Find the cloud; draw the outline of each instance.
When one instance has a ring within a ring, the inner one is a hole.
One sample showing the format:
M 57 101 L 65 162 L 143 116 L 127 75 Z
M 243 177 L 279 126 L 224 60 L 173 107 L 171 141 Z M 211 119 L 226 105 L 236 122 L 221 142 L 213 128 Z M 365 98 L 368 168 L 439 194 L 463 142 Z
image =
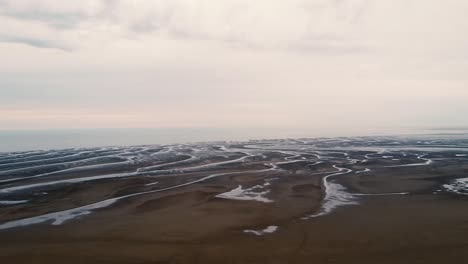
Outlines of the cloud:
M 53 42 L 50 42 L 46 40 L 34 38 L 30 38 L 19 36 L 8 36 L 2 35 L 4 36 L 0 36 L 0 42 L 13 43 L 19 43 L 27 45 L 38 48 L 48 48 L 57 49 L 65 51 L 70 51 L 70 48 L 66 47 L 67 46 L 62 46 L 57 43 Z
M 287 1 L 267 1 L 263 0 L 253 1 L 209 1 L 205 0 L 193 1 L 158 1 L 154 4 L 143 4 L 148 1 L 122 1 L 116 10 L 114 14 L 122 24 L 126 25 L 129 30 L 135 33 L 143 32 L 162 33 L 174 38 L 193 39 L 205 39 L 224 42 L 229 42 L 262 48 L 293 48 L 306 46 L 313 50 L 316 46 L 320 49 L 341 49 L 350 39 L 355 42 L 358 36 L 349 36 L 349 31 L 357 22 L 362 14 L 366 1 L 327 1 L 318 0 L 312 1 L 297 0 Z M 119 10 L 130 10 L 140 15 L 130 16 Z M 136 11 L 142 4 L 145 10 L 143 14 Z M 356 42 L 351 46 L 357 46 Z
M 362 49 L 357 36 L 350 35 L 350 30 L 360 19 L 367 3 L 365 0 L 320 0 L 308 1 L 304 0 L 276 1 L 221 0 L 217 1 L 201 0 L 162 0 L 150 1 L 138 0 L 132 1 L 108 0 L 65 1 L 57 0 L 5 0 L 0 3 L 0 15 L 18 24 L 31 25 L 41 24 L 54 34 L 36 32 L 30 37 L 30 31 L 26 32 L 21 30 L 9 31 L 9 35 L 0 39 L 9 42 L 15 41 L 38 47 L 61 47 L 65 43 L 72 47 L 81 47 L 80 40 L 76 36 L 83 33 L 90 34 L 112 35 L 112 39 L 139 37 L 149 35 L 165 38 L 184 39 L 195 39 L 229 43 L 246 47 L 281 49 L 295 49 L 308 51 L 323 50 L 353 51 Z M 49 35 L 62 35 L 60 40 Z
M 77 126 L 94 126 L 101 122 L 107 126 L 118 126 L 127 123 L 131 126 L 156 125 L 211 124 L 221 125 L 335 124 L 358 121 L 364 127 L 376 124 L 432 122 L 431 117 L 438 116 L 434 122 L 442 123 L 448 120 L 457 124 L 468 112 L 465 104 L 468 99 L 466 70 L 468 66 L 468 21 L 466 17 L 468 2 L 456 0 L 401 0 L 389 1 L 353 0 L 137 0 L 92 0 L 74 1 L 52 0 L 2 0 L 0 7 L 0 107 L 7 107 L 12 115 L 24 108 L 34 111 L 61 112 L 77 117 L 74 121 L 87 118 L 78 109 L 89 109 L 89 115 L 98 115 L 94 123 L 76 122 Z M 41 125 L 26 113 L 24 118 L 10 126 L 68 127 L 70 121 L 58 114 L 52 122 L 49 114 L 36 117 L 45 119 Z M 108 123 L 104 118 L 115 114 Z M 419 110 L 410 115 L 413 106 Z M 138 118 L 138 124 L 131 123 Z

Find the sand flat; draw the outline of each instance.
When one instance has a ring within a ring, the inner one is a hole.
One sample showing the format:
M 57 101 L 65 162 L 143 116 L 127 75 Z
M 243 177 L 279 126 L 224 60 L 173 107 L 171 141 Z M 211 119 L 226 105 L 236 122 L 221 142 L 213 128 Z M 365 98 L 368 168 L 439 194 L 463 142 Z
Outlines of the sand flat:
M 57 166 L 54 177 L 38 177 L 29 169 L 18 175 L 29 156 L 21 155 L 20 161 L 13 158 L 0 160 L 6 170 L 14 170 L 19 180 L 0 183 L 0 201 L 8 201 L 0 205 L 0 261 L 8 263 L 317 263 L 444 263 L 468 260 L 468 209 L 468 197 L 464 192 L 468 160 L 451 149 L 466 143 L 460 139 L 432 139 L 372 138 L 273 140 L 228 143 L 131 147 L 114 148 L 112 154 L 129 161 L 128 166 L 114 171 L 92 170 L 74 175 Z M 79 158 L 87 150 L 79 149 L 43 154 L 43 160 L 33 152 L 30 159 L 35 163 L 57 162 L 59 156 Z M 447 146 L 448 150 L 432 149 L 428 143 Z M 387 149 L 389 142 L 397 142 L 402 149 Z M 93 149 L 95 156 L 110 154 L 104 150 Z M 77 162 L 75 169 L 89 165 Z M 129 176 L 112 177 L 113 172 Z

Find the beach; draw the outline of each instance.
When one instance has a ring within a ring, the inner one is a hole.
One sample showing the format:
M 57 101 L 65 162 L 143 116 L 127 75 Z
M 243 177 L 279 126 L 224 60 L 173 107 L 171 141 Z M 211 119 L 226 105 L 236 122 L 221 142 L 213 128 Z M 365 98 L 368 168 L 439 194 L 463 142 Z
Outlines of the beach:
M 0 211 L 0 260 L 6 263 L 285 263 L 442 263 L 468 260 L 468 219 L 466 187 L 462 183 L 468 168 L 468 150 L 464 139 L 368 137 L 351 138 L 292 139 L 148 146 L 60 150 L 30 153 L 1 153 L 0 158 L 0 201 L 4 201 Z

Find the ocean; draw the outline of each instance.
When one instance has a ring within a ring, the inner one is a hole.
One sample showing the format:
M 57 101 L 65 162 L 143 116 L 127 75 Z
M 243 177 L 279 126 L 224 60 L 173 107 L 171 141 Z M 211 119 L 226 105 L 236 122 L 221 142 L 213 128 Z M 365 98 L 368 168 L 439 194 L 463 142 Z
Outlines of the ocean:
M 160 129 L 66 129 L 40 130 L 0 130 L 0 152 L 78 148 L 112 146 L 144 145 L 218 141 L 237 141 L 255 139 L 301 138 L 349 136 L 400 135 L 405 134 L 433 133 L 437 131 L 416 129 L 404 129 L 372 128 L 356 130 L 339 128 L 305 129 L 289 128 L 278 128 L 182 128 Z

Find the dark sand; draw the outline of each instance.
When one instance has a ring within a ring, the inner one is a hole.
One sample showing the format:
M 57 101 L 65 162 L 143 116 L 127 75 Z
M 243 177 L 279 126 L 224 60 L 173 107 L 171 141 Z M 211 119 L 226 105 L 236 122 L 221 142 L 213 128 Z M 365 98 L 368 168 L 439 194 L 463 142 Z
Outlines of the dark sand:
M 398 164 L 424 163 L 414 155 L 403 162 L 380 157 L 363 163 L 352 163 L 341 154 L 320 154 L 331 158 L 322 164 L 313 165 L 316 161 L 279 165 L 283 170 L 260 173 L 242 173 L 224 176 L 170 190 L 123 199 L 110 206 L 56 226 L 45 223 L 9 229 L 0 230 L 0 263 L 233 263 L 345 263 L 349 264 L 412 263 L 468 263 L 468 196 L 441 191 L 441 186 L 456 178 L 467 176 L 468 160 L 453 157 L 453 153 L 433 154 L 434 162 L 427 166 L 401 167 L 383 167 Z M 156 178 L 109 179 L 49 188 L 49 194 L 35 200 L 33 204 L 9 206 L 0 209 L 0 223 L 75 207 L 112 197 L 180 184 L 186 180 L 226 171 L 247 171 L 260 168 L 264 161 L 249 160 L 248 164 L 235 164 L 207 171 L 187 172 L 176 172 Z M 332 180 L 346 187 L 349 193 L 378 195 L 355 195 L 357 204 L 337 207 L 328 214 L 304 220 L 303 217 L 320 211 L 325 192 L 321 179 L 335 170 L 333 164 L 352 169 L 351 173 L 335 176 Z M 216 195 L 229 191 L 240 185 L 254 186 L 272 178 L 278 178 L 273 181 L 266 196 L 275 202 L 243 201 L 217 198 Z M 272 225 L 279 227 L 276 232 L 259 236 L 242 231 L 249 229 L 260 230 Z M 363 153 L 347 151 L 351 158 L 364 160 Z M 282 156 L 267 155 L 270 161 L 288 161 Z M 217 158 L 193 163 L 193 166 L 227 159 Z M 152 186 L 143 186 L 156 180 L 162 183 Z M 371 172 L 354 173 L 369 167 Z M 400 192 L 410 193 L 399 195 L 381 195 Z M 28 192 L 13 195 L 28 197 Z

